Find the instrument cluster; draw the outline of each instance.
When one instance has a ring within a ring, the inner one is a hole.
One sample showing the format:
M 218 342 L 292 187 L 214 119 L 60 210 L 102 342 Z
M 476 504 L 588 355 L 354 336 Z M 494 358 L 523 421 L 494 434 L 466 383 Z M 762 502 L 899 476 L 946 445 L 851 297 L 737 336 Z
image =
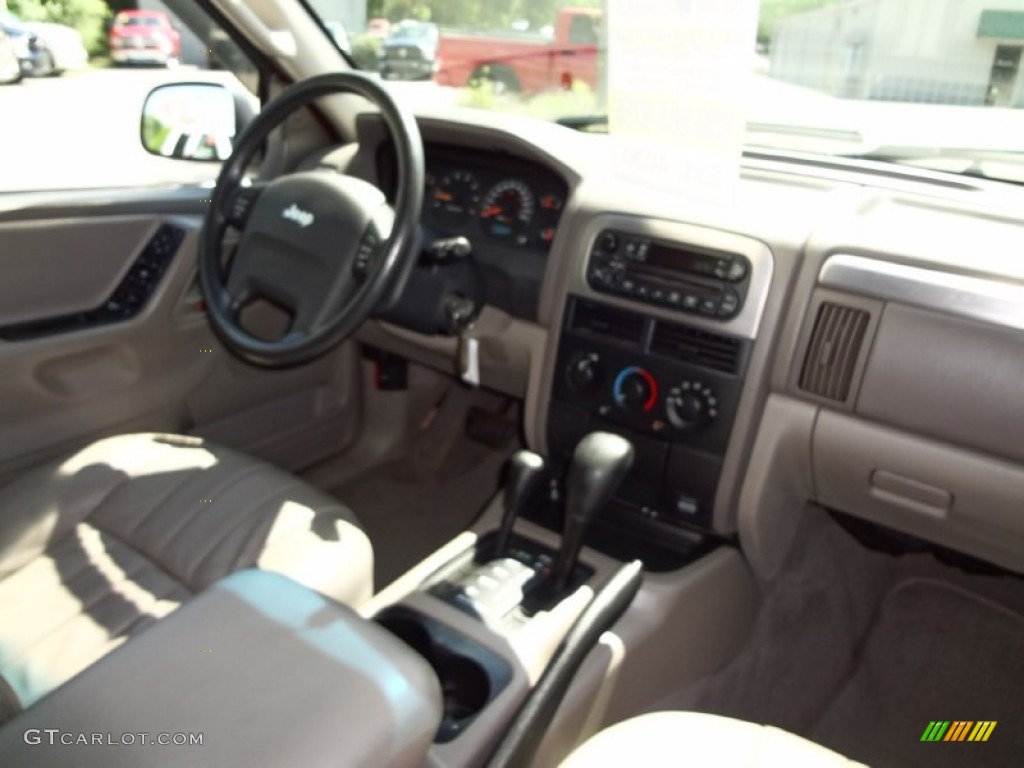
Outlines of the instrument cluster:
M 423 216 L 424 223 L 445 235 L 462 235 L 479 245 L 489 242 L 532 251 L 547 252 L 554 238 L 567 193 L 566 183 L 545 168 L 518 160 L 445 148 L 427 148 L 427 174 Z

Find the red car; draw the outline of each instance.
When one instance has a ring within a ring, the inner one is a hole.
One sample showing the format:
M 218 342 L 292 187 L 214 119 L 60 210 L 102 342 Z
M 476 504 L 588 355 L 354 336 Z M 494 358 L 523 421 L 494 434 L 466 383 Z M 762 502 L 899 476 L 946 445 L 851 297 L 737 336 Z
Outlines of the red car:
M 117 13 L 109 32 L 108 42 L 111 59 L 116 64 L 155 64 L 170 67 L 176 66 L 180 60 L 180 36 L 167 13 L 161 11 L 145 10 L 129 10 Z

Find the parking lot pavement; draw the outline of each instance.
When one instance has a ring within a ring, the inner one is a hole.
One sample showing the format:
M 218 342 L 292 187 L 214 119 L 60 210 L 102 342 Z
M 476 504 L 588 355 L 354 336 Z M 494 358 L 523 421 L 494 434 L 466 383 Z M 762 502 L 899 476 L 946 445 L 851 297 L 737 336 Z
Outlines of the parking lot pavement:
M 401 103 L 414 111 L 421 108 L 427 110 L 456 105 L 460 97 L 459 89 L 439 85 L 431 80 L 424 81 L 420 80 L 415 81 L 385 80 L 384 85 Z
M 230 75 L 184 68 L 174 70 L 152 69 L 89 69 L 55 78 L 27 79 L 17 85 L 0 87 L 0 157 L 0 190 L 69 188 L 200 181 L 215 175 L 217 166 L 158 158 L 145 153 L 139 138 L 141 110 L 147 93 L 161 83 L 189 80 L 219 80 Z

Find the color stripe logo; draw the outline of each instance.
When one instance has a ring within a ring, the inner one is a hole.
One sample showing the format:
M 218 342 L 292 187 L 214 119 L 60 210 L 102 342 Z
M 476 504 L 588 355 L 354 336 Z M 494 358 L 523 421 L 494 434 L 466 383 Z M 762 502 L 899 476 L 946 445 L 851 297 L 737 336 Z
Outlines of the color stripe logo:
M 998 721 L 930 721 L 919 741 L 926 742 L 936 742 L 940 741 L 955 742 L 961 742 L 965 741 L 978 742 L 988 741 Z

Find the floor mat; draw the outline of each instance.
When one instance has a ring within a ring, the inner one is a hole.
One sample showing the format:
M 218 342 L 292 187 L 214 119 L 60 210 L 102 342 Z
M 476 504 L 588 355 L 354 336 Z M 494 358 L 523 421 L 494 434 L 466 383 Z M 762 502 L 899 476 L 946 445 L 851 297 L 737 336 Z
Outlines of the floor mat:
M 941 582 L 919 579 L 901 582 L 884 597 L 877 620 L 868 634 L 857 666 L 844 687 L 809 733 L 810 738 L 843 754 L 875 766 L 999 768 L 1024 765 L 1024 618 L 985 598 Z M 920 741 L 930 721 L 997 721 L 987 742 L 930 743 Z
M 787 562 L 767 591 L 746 648 L 723 670 L 657 704 L 658 708 L 696 710 L 759 723 L 768 723 L 795 733 L 802 733 L 812 726 L 826 704 L 846 680 L 854 664 L 858 643 L 871 625 L 877 604 L 888 589 L 892 559 L 866 550 L 825 518 L 814 514 L 807 515 Z
M 450 392 L 428 427 L 423 430 L 403 457 L 372 470 L 356 480 L 329 491 L 357 512 L 360 522 L 373 543 L 375 560 L 374 579 L 376 590 L 381 589 L 471 524 L 498 490 L 504 465 L 510 453 L 522 446 L 514 435 L 499 447 L 490 447 L 465 436 L 466 419 L 477 403 L 487 400 L 483 394 L 458 389 Z M 509 411 L 510 422 L 514 424 L 517 411 Z
M 856 760 L 881 768 L 969 767 L 996 768 L 1024 765 L 1024 578 L 964 570 L 927 554 L 889 555 L 867 549 L 827 517 L 810 510 L 781 572 L 768 585 L 747 646 L 723 669 L 655 704 L 650 708 L 694 710 L 774 725 L 822 744 Z M 997 721 L 987 742 L 921 742 L 930 721 L 983 721 Z

